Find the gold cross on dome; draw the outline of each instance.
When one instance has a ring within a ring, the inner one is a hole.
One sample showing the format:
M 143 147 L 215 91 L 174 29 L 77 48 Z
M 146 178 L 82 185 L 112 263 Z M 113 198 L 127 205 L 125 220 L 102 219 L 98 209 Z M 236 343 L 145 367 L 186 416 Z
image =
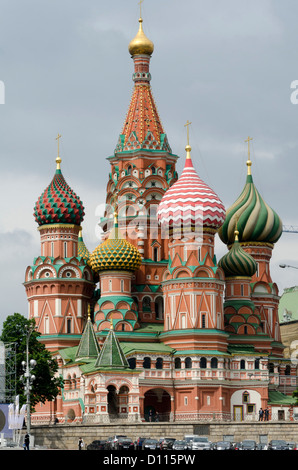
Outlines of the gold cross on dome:
M 251 175 L 251 168 L 250 151 L 250 141 L 254 139 L 250 137 L 249 137 L 244 141 L 248 143 L 248 159 L 246 163 L 248 168 L 248 173 L 246 174 Z
M 138 3 L 140 6 L 140 17 L 142 17 L 142 15 L 141 6 L 144 0 L 140 0 Z
M 187 127 L 187 145 L 189 145 L 189 125 L 192 123 L 190 122 L 188 120 L 184 126 L 185 127 Z
M 57 169 L 60 169 L 60 164 L 62 160 L 61 161 L 59 150 L 59 139 L 61 138 L 61 134 L 60 136 L 59 132 L 56 138 L 56 139 L 58 143 L 58 151 L 56 161 L 57 165 Z

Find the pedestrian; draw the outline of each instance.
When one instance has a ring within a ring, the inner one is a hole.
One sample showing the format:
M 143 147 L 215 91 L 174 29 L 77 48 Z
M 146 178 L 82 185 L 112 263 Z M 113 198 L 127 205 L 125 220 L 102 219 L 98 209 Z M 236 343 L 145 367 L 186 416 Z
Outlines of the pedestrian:
M 260 408 L 259 413 L 259 421 L 263 421 L 263 415 L 264 413 L 262 408 Z
M 156 411 L 155 420 L 157 422 L 159 422 L 159 415 L 158 411 Z
M 30 450 L 29 447 L 30 441 L 30 437 L 28 433 L 26 433 L 24 440 L 24 450 Z
M 269 410 L 267 407 L 265 410 L 265 421 L 269 421 Z
M 80 437 L 78 441 L 78 450 L 82 450 L 83 446 L 84 448 L 84 443 L 82 438 Z
M 154 410 L 150 409 L 149 414 L 149 422 L 152 422 L 153 415 L 153 411 Z

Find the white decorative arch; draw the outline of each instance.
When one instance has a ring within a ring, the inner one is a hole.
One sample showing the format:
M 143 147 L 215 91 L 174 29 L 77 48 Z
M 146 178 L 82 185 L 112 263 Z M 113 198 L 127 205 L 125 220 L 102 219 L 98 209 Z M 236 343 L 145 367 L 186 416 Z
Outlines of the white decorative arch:
M 56 273 L 55 269 L 51 266 L 47 265 L 42 265 L 36 272 L 35 279 L 39 279 L 42 272 L 43 271 L 49 271 L 51 272 L 53 276 L 51 277 L 56 277 Z
M 76 278 L 80 278 L 80 271 L 75 268 L 75 267 L 67 265 L 68 266 L 65 266 L 61 269 L 60 269 L 58 277 L 61 278 L 63 277 L 63 273 L 66 271 L 71 271 L 75 273 Z

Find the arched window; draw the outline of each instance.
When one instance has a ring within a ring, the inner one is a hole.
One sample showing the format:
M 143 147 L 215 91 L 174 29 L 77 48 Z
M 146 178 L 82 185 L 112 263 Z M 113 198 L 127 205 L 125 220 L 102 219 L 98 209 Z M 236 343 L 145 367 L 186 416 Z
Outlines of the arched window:
M 67 318 L 66 323 L 66 330 L 67 334 L 73 333 L 72 332 L 72 320 L 71 318 Z
M 144 297 L 143 300 L 142 305 L 143 303 L 143 311 L 151 311 L 151 301 L 150 297 Z
M 130 175 L 131 175 L 132 166 L 131 168 L 130 164 L 127 168 L 127 174 Z
M 130 358 L 129 357 L 128 362 L 130 369 L 135 369 L 136 367 L 136 358 Z
M 164 309 L 164 305 L 163 298 L 161 297 L 157 297 L 155 300 L 155 310 L 156 318 L 157 320 L 161 320 L 163 319 Z
M 181 369 L 181 359 L 177 357 L 176 359 L 175 357 L 175 369 Z
M 124 282 L 123 278 L 120 282 L 120 288 L 121 292 L 124 292 Z
M 152 368 L 151 367 L 151 358 L 149 357 L 145 357 L 143 363 L 143 368 L 148 369 Z
M 285 369 L 285 375 L 290 375 L 291 371 L 291 369 L 290 365 L 287 365 Z
M 163 359 L 159 357 L 158 359 L 157 357 L 156 364 L 156 369 L 162 369 L 163 367 Z
M 207 366 L 207 361 L 205 357 L 201 357 L 200 360 L 200 368 L 205 369 Z
M 260 367 L 260 363 L 259 359 L 256 359 L 255 362 L 255 369 L 259 369 Z
M 211 360 L 211 368 L 217 368 L 218 366 L 218 361 L 216 357 L 213 357 Z
M 192 361 L 190 357 L 187 357 L 185 360 L 185 368 L 187 369 L 191 369 L 192 367 Z
M 152 174 L 156 174 L 156 167 L 152 166 L 151 168 L 152 172 Z
M 245 360 L 242 359 L 240 362 L 240 369 L 243 369 L 241 370 L 245 369 Z

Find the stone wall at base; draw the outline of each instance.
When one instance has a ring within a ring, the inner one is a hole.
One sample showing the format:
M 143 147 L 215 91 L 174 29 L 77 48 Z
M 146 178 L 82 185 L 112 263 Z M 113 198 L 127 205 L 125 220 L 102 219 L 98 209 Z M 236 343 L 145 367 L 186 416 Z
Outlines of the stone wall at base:
M 153 423 L 125 424 L 121 423 L 113 424 L 91 425 L 60 425 L 32 426 L 31 433 L 35 437 L 35 446 L 42 446 L 50 449 L 71 450 L 77 450 L 78 439 L 82 437 L 86 445 L 97 439 L 106 439 L 111 436 L 116 435 L 125 435 L 131 438 L 135 441 L 138 437 L 158 438 L 165 437 L 171 437 L 179 439 L 183 438 L 186 434 L 196 434 L 206 436 L 213 442 L 229 438 L 234 441 L 238 442 L 244 439 L 252 439 L 258 442 L 268 442 L 272 439 L 284 439 L 289 442 L 294 442 L 298 443 L 298 422 L 270 422 L 262 423 L 258 422 L 250 423 L 180 423 Z

